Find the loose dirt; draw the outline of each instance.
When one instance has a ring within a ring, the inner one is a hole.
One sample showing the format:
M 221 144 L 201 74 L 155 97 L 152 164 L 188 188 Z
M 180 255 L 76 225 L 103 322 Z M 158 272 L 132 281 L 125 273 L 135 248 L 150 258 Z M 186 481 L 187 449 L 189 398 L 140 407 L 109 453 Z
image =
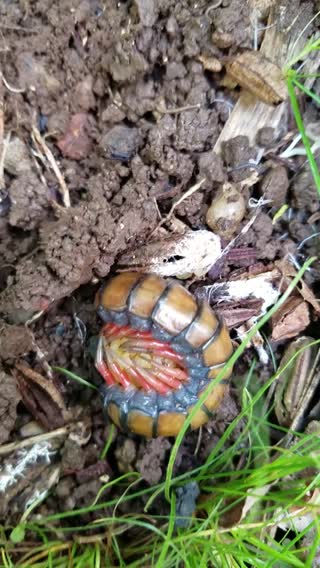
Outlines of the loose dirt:
M 13 371 L 15 364 L 22 360 L 47 378 L 48 367 L 63 367 L 99 386 L 100 379 L 93 367 L 94 339 L 100 328 L 93 304 L 100 281 L 114 271 L 122 252 L 143 245 L 174 203 L 189 187 L 206 177 L 202 188 L 175 208 L 175 217 L 193 230 L 206 228 L 206 212 L 221 183 L 228 181 L 239 184 L 253 173 L 252 163 L 261 147 L 271 149 L 266 159 L 256 167 L 257 182 L 241 189 L 248 205 L 238 233 L 244 228 L 252 213 L 248 198 L 265 200 L 265 204 L 250 229 L 239 238 L 236 246 L 250 252 L 209 271 L 207 284 L 255 262 L 262 268 L 290 253 L 301 264 L 308 255 L 319 254 L 319 242 L 311 236 L 319 230 L 320 207 L 313 179 L 304 157 L 279 160 L 274 149 L 280 143 L 271 127 L 257 132 L 256 145 L 251 145 L 244 134 L 224 142 L 221 156 L 211 152 L 239 95 L 239 87 L 232 90 L 224 84 L 225 71 L 208 71 L 201 62 L 201 56 L 221 60 L 252 46 L 253 36 L 249 3 L 238 0 L 223 1 L 216 8 L 201 0 L 195 3 L 177 0 L 135 0 L 128 2 L 89 0 L 37 0 L 33 2 L 0 2 L 0 52 L 5 134 L 12 134 L 4 160 L 5 188 L 0 188 L 0 443 L 21 439 L 21 427 L 33 419 L 19 398 Z M 54 459 L 59 463 L 59 481 L 52 487 L 50 497 L 38 508 L 39 514 L 51 514 L 93 503 L 106 476 L 111 479 L 123 472 L 139 471 L 147 487 L 164 479 L 172 441 L 167 439 L 148 441 L 114 432 L 107 459 L 100 458 L 111 427 L 104 422 L 99 395 L 54 370 L 55 384 L 73 418 L 90 426 L 76 439 L 65 436 Z M 197 433 L 188 433 L 177 456 L 174 474 L 183 473 L 202 464 L 240 408 L 233 389 L 215 419 L 205 427 L 199 442 Z M 64 206 L 61 184 L 32 135 L 35 126 L 53 156 L 68 189 L 71 207 Z M 1 513 L 12 523 L 21 515 L 25 501 L 15 501 L 19 488 L 10 494 Z M 320 270 L 316 267 L 308 274 L 308 283 L 316 293 L 319 289 Z M 319 121 L 319 112 L 310 101 L 306 103 L 311 122 Z M 289 210 L 274 224 L 273 215 L 286 202 Z M 160 514 L 167 508 L 161 498 L 153 504 L 153 512 Z M 143 511 L 143 498 L 135 503 L 136 511 Z M 253 359 L 250 351 L 239 370 Z M 283 347 L 273 346 L 277 358 Z M 283 134 L 291 133 L 289 121 Z M 121 504 L 119 510 L 125 512 L 127 504 Z

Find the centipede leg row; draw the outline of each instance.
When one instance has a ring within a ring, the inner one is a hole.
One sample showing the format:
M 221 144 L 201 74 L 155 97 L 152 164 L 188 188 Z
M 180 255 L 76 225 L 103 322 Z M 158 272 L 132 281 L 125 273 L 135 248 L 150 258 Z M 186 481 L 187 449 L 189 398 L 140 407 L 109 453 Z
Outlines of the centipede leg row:
M 148 437 L 177 435 L 188 415 L 209 383 L 216 377 L 232 353 L 232 343 L 227 329 L 206 301 L 198 301 L 183 286 L 172 280 L 165 280 L 155 275 L 126 272 L 109 279 L 97 294 L 96 303 L 98 313 L 104 323 L 100 334 L 95 363 L 97 369 L 106 381 L 102 390 L 105 413 L 120 429 Z M 193 419 L 191 425 L 192 430 L 198 428 L 212 418 L 227 389 L 232 369 L 228 369 L 223 378 L 215 387 Z

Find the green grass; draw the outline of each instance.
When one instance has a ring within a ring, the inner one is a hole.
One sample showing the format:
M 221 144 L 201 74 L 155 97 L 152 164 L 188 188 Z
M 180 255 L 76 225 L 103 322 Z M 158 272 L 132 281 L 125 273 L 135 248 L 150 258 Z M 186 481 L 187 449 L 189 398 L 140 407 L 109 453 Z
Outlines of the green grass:
M 174 478 L 174 466 L 181 443 L 193 416 L 216 384 L 222 379 L 225 372 L 243 353 L 249 341 L 279 308 L 291 292 L 314 259 L 310 259 L 304 265 L 288 289 L 274 306 L 252 329 L 215 380 L 201 397 L 176 440 L 171 451 L 165 480 L 156 486 L 146 488 L 138 472 L 127 473 L 103 485 L 94 500 L 89 506 L 40 518 L 36 516 L 37 504 L 21 517 L 20 524 L 0 528 L 0 568 L 98 568 L 118 566 L 132 568 L 151 566 L 158 568 L 207 568 L 248 568 L 248 566 L 270 568 L 312 568 L 320 545 L 320 499 L 317 504 L 310 501 L 310 493 L 320 490 L 320 436 L 297 433 L 290 445 L 271 445 L 270 431 L 278 431 L 282 438 L 291 433 L 271 422 L 271 408 L 266 413 L 265 402 L 266 394 L 281 372 L 276 368 L 273 375 L 261 387 L 253 363 L 246 377 L 238 377 L 236 382 L 240 385 L 242 400 L 241 412 L 228 427 L 204 463 L 196 469 Z M 320 191 L 320 175 L 305 128 L 296 93 L 303 93 L 319 104 L 319 97 L 304 85 L 305 76 L 295 69 L 296 64 L 320 48 L 320 39 L 309 41 L 303 50 L 291 60 L 284 71 L 292 108 L 319 195 Z M 176 488 L 191 481 L 197 482 L 201 490 L 196 512 L 185 529 L 176 529 Z M 160 517 L 151 513 L 159 498 L 167 504 L 167 515 Z M 64 368 L 58 370 L 89 388 L 97 388 Z M 114 427 L 112 427 L 100 458 L 106 458 L 113 439 Z M 295 526 L 296 514 L 309 519 L 300 531 Z M 231 436 L 241 420 L 244 425 L 237 439 L 230 445 Z M 275 538 L 275 529 L 279 526 L 280 516 L 285 527 L 280 540 Z M 82 523 L 83 516 L 94 512 L 97 516 L 96 522 Z M 121 514 L 119 507 L 122 502 L 130 505 L 131 514 Z M 233 519 L 231 526 L 226 526 L 226 520 L 231 514 Z M 305 544 L 302 537 L 311 535 L 310 543 Z M 141 497 L 147 503 L 141 511 Z M 248 509 L 246 514 L 241 514 L 244 504 Z M 246 456 L 241 468 L 237 465 Z M 105 510 L 113 512 L 106 516 Z
M 308 502 L 308 492 L 320 489 L 320 438 L 314 435 L 298 434 L 290 447 L 270 446 L 270 428 L 277 429 L 271 422 L 270 414 L 263 411 L 266 392 L 279 375 L 279 370 L 262 386 L 258 387 L 254 362 L 247 376 L 242 378 L 242 411 L 229 426 L 202 466 L 177 477 L 173 477 L 173 468 L 183 433 L 177 439 L 172 449 L 166 480 L 154 487 L 146 488 L 138 472 L 125 474 L 103 485 L 96 499 L 87 507 L 41 518 L 24 515 L 21 523 L 14 527 L 8 527 L 0 533 L 0 567 L 67 568 L 122 566 L 135 568 L 149 566 L 172 568 L 180 566 L 193 567 L 238 567 L 257 566 L 281 568 L 287 566 L 300 568 L 311 567 L 320 542 L 320 529 L 318 521 L 320 506 Z M 191 481 L 197 481 L 201 491 L 196 513 L 189 521 L 188 527 L 182 530 L 175 527 L 176 515 L 176 488 Z M 286 299 L 314 259 L 310 259 L 303 267 L 286 292 L 250 333 L 226 365 L 230 365 L 241 355 L 250 339 Z M 301 536 L 294 527 L 294 514 L 298 507 L 303 514 L 310 513 L 310 519 L 303 531 L 307 534 L 314 533 L 311 547 L 304 551 Z M 290 538 L 286 538 L 286 529 L 280 542 L 275 541 L 274 530 L 278 526 L 280 512 L 287 520 L 291 529 Z M 167 516 L 153 516 L 152 508 L 160 498 L 164 502 L 166 497 L 168 504 Z M 241 419 L 244 424 L 241 433 L 231 447 L 229 439 Z M 97 516 L 97 521 L 85 524 L 81 521 L 83 515 L 94 512 Z M 224 526 L 222 520 L 232 513 L 238 515 L 231 527 Z M 124 502 L 130 505 L 131 514 L 120 514 L 119 505 Z M 248 513 L 240 519 L 240 513 L 245 502 L 248 506 Z M 241 468 L 234 467 L 245 452 L 245 459 Z M 103 451 L 104 456 L 111 445 L 111 433 Z M 141 496 L 147 504 L 141 511 Z M 306 476 L 307 468 L 314 472 Z M 106 509 L 113 512 L 105 517 Z M 222 379 L 223 372 L 214 382 Z M 284 435 L 284 428 L 277 428 Z
M 307 157 L 317 190 L 320 197 L 320 174 L 311 146 L 310 141 L 306 132 L 298 101 L 297 93 L 303 93 L 315 101 L 319 106 L 320 100 L 319 96 L 303 84 L 302 80 L 309 76 L 299 72 L 294 67 L 297 63 L 304 60 L 312 54 L 320 50 L 320 38 L 316 39 L 311 39 L 300 53 L 295 56 L 285 67 L 284 72 L 286 78 L 289 96 L 294 117 L 304 145 Z M 319 73 L 313 76 L 318 77 Z
M 133 567 L 154 566 L 161 567 L 188 566 L 207 566 L 210 559 L 215 567 L 245 566 L 245 562 L 258 566 L 273 566 L 275 561 L 282 561 L 284 566 L 311 567 L 315 549 L 308 551 L 309 560 L 301 560 L 301 549 L 291 534 L 289 541 L 275 542 L 271 529 L 277 524 L 276 515 L 280 509 L 286 518 L 292 516 L 290 509 L 294 506 L 314 510 L 314 519 L 305 530 L 315 529 L 315 542 L 320 542 L 320 534 L 317 518 L 319 507 L 306 506 L 304 498 L 310 488 L 304 479 L 288 478 L 304 471 L 306 467 L 320 468 L 320 453 L 319 440 L 311 436 L 299 436 L 297 442 L 288 450 L 283 450 L 270 464 L 264 460 L 272 449 L 258 444 L 251 447 L 252 455 L 251 466 L 239 471 L 233 470 L 232 461 L 244 438 L 225 454 L 221 453 L 212 462 L 190 474 L 201 486 L 203 496 L 208 496 L 198 508 L 198 514 L 203 513 L 203 518 L 193 518 L 188 529 L 175 530 L 175 500 L 173 492 L 168 517 L 152 517 L 147 509 L 144 513 L 134 512 L 134 502 L 140 495 L 164 491 L 164 483 L 154 488 L 126 492 L 121 500 L 133 503 L 132 515 L 101 517 L 97 522 L 85 525 L 65 526 L 65 521 L 94 510 L 98 511 L 106 507 L 115 507 L 119 501 L 110 499 L 97 505 L 48 517 L 28 524 L 25 528 L 42 540 L 42 544 L 38 545 L 16 544 L 13 553 L 13 544 L 2 538 L 2 566 L 62 567 L 85 566 L 99 567 L 116 565 Z M 223 528 L 219 522 L 229 511 L 250 496 L 254 498 L 257 494 L 256 505 L 243 520 L 231 528 Z M 262 424 L 258 417 L 253 413 L 249 428 L 258 429 L 262 426 L 271 426 L 268 422 Z M 320 473 L 308 484 L 320 488 Z M 264 496 L 260 489 L 276 482 L 272 490 Z M 136 531 L 131 543 L 126 538 L 132 529 Z M 183 483 L 185 476 L 181 476 L 174 481 L 176 485 Z M 20 562 L 14 561 L 14 553 L 22 555 Z M 255 468 L 255 459 L 261 464 L 261 457 L 265 463 Z M 123 479 L 118 482 L 121 488 Z

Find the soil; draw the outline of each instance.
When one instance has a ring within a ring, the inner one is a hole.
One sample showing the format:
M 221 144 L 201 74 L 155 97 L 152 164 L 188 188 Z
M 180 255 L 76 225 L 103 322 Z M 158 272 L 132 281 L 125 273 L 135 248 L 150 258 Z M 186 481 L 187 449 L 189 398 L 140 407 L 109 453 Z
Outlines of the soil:
M 205 281 L 209 284 L 253 263 L 264 269 L 291 254 L 300 266 L 308 256 L 319 253 L 319 241 L 312 236 L 319 232 L 320 213 L 319 200 L 310 170 L 303 156 L 280 160 L 274 149 L 279 142 L 270 126 L 258 131 L 254 147 L 243 134 L 224 143 L 221 156 L 211 152 L 240 93 L 223 85 L 224 71 L 210 72 L 201 62 L 201 57 L 221 59 L 253 46 L 249 3 L 238 0 L 225 0 L 210 11 L 207 2 L 190 3 L 184 0 L 134 0 L 127 2 L 75 0 L 20 2 L 0 2 L 0 55 L 1 61 L 4 134 L 11 133 L 4 160 L 4 186 L 0 191 L 0 379 L 2 395 L 0 403 L 0 443 L 21 439 L 21 429 L 35 418 L 20 399 L 16 385 L 15 365 L 21 361 L 54 383 L 69 412 L 62 423 L 77 421 L 78 430 L 65 435 L 47 463 L 41 463 L 29 483 L 49 484 L 47 467 L 59 467 L 58 476 L 45 503 L 36 510 L 41 514 L 51 514 L 93 503 L 105 479 L 138 470 L 147 487 L 164 480 L 172 439 L 147 440 L 113 431 L 103 418 L 100 395 L 53 369 L 61 366 L 98 386 L 101 382 L 93 366 L 94 340 L 101 326 L 94 309 L 94 298 L 102 280 L 115 272 L 121 253 L 144 245 L 173 204 L 191 186 L 205 177 L 202 188 L 175 208 L 175 217 L 193 230 L 206 228 L 206 213 L 221 184 L 227 181 L 240 187 L 246 201 L 246 215 L 238 229 L 237 248 L 247 252 L 210 271 Z M 181 474 L 203 463 L 227 426 L 239 412 L 238 395 L 233 388 L 214 419 L 204 427 L 198 448 L 198 432 L 187 434 L 175 462 L 175 474 Z M 28 498 L 21 498 L 25 485 L 11 491 L 1 512 L 9 524 L 17 521 Z M 258 167 L 256 183 L 246 187 L 240 184 L 253 173 L 248 165 L 262 146 L 269 151 Z M 248 231 L 240 233 L 252 216 L 248 198 L 267 200 Z M 316 265 L 307 275 L 307 285 L 317 294 L 319 290 L 320 270 Z M 303 106 L 312 123 L 319 121 L 319 111 L 310 99 Z M 62 176 L 58 179 L 37 136 L 38 131 Z M 156 515 L 168 510 L 161 496 L 152 505 Z M 272 219 L 284 202 L 289 206 L 277 224 Z M 255 351 L 249 350 L 238 370 L 249 366 Z M 107 458 L 100 457 L 109 434 L 113 436 Z M 139 514 L 144 508 L 143 497 L 130 504 Z M 275 357 L 279 359 L 284 346 L 274 344 Z M 119 504 L 119 512 L 126 512 L 126 503 Z M 65 186 L 69 192 L 70 207 L 66 201 Z

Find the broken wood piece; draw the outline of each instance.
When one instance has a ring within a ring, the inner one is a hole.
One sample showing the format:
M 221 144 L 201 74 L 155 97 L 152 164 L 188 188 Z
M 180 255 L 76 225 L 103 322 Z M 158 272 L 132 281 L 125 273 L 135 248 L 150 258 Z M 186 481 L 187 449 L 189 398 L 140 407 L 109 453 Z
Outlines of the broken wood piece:
M 277 65 L 282 69 L 296 55 L 300 53 L 305 44 L 309 34 L 309 24 L 312 17 L 312 5 L 307 2 L 302 2 L 298 5 L 293 6 L 290 0 L 283 2 L 275 2 L 271 7 L 264 37 L 260 50 L 261 54 Z M 284 101 L 274 108 L 258 100 L 257 97 L 245 91 L 240 96 L 212 151 L 221 154 L 222 143 L 239 135 L 247 136 L 251 145 L 255 144 L 256 134 L 263 127 L 272 127 L 278 136 L 285 134 L 284 129 L 288 119 L 288 102 Z M 311 56 L 304 65 L 304 74 L 314 73 L 314 62 Z
M 149 271 L 158 275 L 166 277 L 174 276 L 184 278 L 195 275 L 199 278 L 203 277 L 221 255 L 221 241 L 219 236 L 208 230 L 204 230 L 192 231 L 190 230 L 183 234 L 173 234 L 166 238 L 151 241 L 144 246 L 140 246 L 136 249 L 124 253 L 119 259 L 119 265 L 125 267 L 125 271 L 130 267 L 137 271 Z

